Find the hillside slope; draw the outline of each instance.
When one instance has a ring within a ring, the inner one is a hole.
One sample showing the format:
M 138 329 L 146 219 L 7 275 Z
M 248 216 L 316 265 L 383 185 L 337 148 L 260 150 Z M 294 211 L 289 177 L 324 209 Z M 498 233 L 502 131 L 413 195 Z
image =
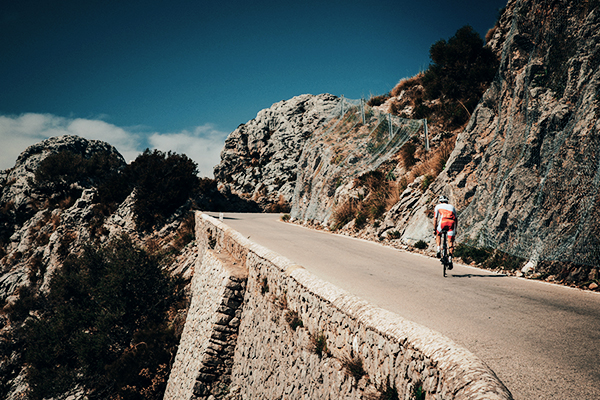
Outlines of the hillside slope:
M 600 265 L 600 230 L 595 221 L 599 218 L 600 150 L 599 120 L 600 64 L 600 8 L 598 2 L 537 1 L 510 1 L 500 24 L 499 35 L 505 35 L 500 51 L 501 65 L 496 78 L 478 106 L 465 130 L 459 135 L 446 169 L 431 186 L 431 194 L 446 194 L 460 211 L 459 241 L 495 248 L 534 261 L 556 261 L 593 266 Z M 419 218 L 411 218 L 406 226 L 418 223 Z M 581 274 L 589 272 L 589 268 L 583 268 Z M 428 206 L 421 204 L 423 212 Z
M 101 318 L 107 307 L 87 313 L 76 308 L 90 305 L 80 297 L 94 296 L 93 291 L 114 290 L 118 295 L 110 295 L 108 301 L 123 301 L 137 295 L 136 282 L 149 282 L 148 265 L 138 261 L 146 258 L 159 267 L 157 282 L 182 279 L 170 297 L 178 297 L 192 274 L 197 252 L 194 243 L 193 209 L 221 211 L 233 210 L 258 211 L 257 205 L 225 192 L 219 192 L 214 181 L 198 178 L 194 171 L 194 163 L 184 156 L 147 151 L 128 166 L 116 149 L 108 143 L 74 136 L 62 136 L 48 139 L 29 147 L 19 156 L 14 167 L 0 172 L 0 398 L 9 399 L 23 398 L 33 388 L 32 398 L 49 398 L 73 389 L 78 389 L 77 398 L 107 398 L 98 386 L 110 386 L 111 394 L 144 391 L 152 398 L 161 397 L 169 370 L 167 364 L 152 359 L 157 353 L 166 358 L 177 344 L 173 339 L 179 332 L 186 309 L 185 300 L 169 304 L 169 311 L 158 316 L 168 320 L 148 327 L 142 323 L 136 328 L 117 326 L 107 329 L 120 332 L 109 339 L 99 333 L 100 326 L 88 319 Z M 138 259 L 116 266 L 118 273 L 110 284 L 110 272 L 90 280 L 85 265 L 106 271 L 110 262 L 86 264 L 91 254 L 117 255 L 128 253 L 127 260 Z M 84 353 L 94 347 L 94 362 L 105 356 L 99 375 L 80 372 L 86 369 L 85 356 L 72 354 L 79 340 L 63 337 L 70 333 L 76 336 L 82 333 L 95 342 L 84 348 Z M 137 341 L 160 343 L 127 365 L 129 375 L 102 373 L 103 368 L 118 367 L 137 347 Z M 31 328 L 36 323 L 44 326 L 35 337 L 51 332 L 60 332 L 57 346 L 36 344 Z M 63 315 L 66 308 L 76 310 L 78 327 L 66 327 L 56 316 Z M 75 279 L 74 287 L 84 288 L 82 296 L 74 296 L 77 290 L 55 291 L 55 285 Z M 52 306 L 52 299 L 65 295 L 64 308 Z M 110 314 L 118 326 L 129 312 Z M 141 367 L 147 376 L 135 376 Z M 155 334 L 154 338 L 144 337 L 149 331 Z M 119 288 L 120 281 L 128 290 Z M 138 315 L 143 322 L 147 315 Z M 62 363 L 58 359 L 71 360 Z
M 334 204 L 334 212 L 296 213 L 301 222 L 375 240 L 386 240 L 395 245 L 413 245 L 418 242 L 433 243 L 431 212 L 439 195 L 447 195 L 458 209 L 460 222 L 458 241 L 479 248 L 502 252 L 501 258 L 512 256 L 517 258 L 508 269 L 520 268 L 529 260 L 527 271 L 536 276 L 597 287 L 600 258 L 600 229 L 595 222 L 598 218 L 600 174 L 599 94 L 600 64 L 600 3 L 596 1 L 577 2 L 541 0 L 522 1 L 510 0 L 496 25 L 489 33 L 487 46 L 496 56 L 500 64 L 496 76 L 471 115 L 466 126 L 453 130 L 442 120 L 443 113 L 432 115 L 428 139 L 432 150 L 427 152 L 424 131 L 418 132 L 398 153 L 378 162 L 378 171 L 364 170 L 364 176 L 331 186 L 332 177 L 325 174 L 319 166 L 324 158 L 333 160 L 328 144 L 311 143 L 311 157 L 303 153 L 302 147 L 325 122 L 302 127 L 302 140 L 294 142 L 294 152 L 286 156 L 266 150 L 287 145 L 289 139 L 267 134 L 266 121 L 281 104 L 259 113 L 259 118 L 241 126 L 228 139 L 216 176 L 219 181 L 250 197 L 268 199 L 262 209 L 284 212 L 287 208 L 268 208 L 280 198 L 288 206 L 295 207 L 294 202 L 315 203 L 308 193 L 317 186 L 327 187 L 328 207 Z M 436 110 L 446 100 L 425 98 L 422 74 L 404 82 L 373 105 L 381 110 L 414 119 L 421 118 L 423 109 Z M 298 191 L 297 179 L 309 168 L 321 175 L 321 180 L 303 184 L 302 196 L 291 196 L 293 186 Z M 306 108 L 299 108 L 290 115 L 302 114 Z M 308 157 L 312 162 L 295 163 Z M 284 184 L 272 184 L 282 177 Z

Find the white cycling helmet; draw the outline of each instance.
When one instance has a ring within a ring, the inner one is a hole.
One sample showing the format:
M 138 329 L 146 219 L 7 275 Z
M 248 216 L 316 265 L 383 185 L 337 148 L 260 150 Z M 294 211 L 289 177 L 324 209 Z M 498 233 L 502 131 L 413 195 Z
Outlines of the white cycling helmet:
M 443 195 L 442 194 L 439 198 L 439 202 L 442 203 L 447 203 L 449 202 L 448 198 Z

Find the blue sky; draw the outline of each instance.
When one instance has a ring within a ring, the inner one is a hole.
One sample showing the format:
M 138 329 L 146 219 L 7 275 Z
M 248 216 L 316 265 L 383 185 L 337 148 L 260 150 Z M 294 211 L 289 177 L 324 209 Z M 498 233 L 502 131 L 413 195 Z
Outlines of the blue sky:
M 457 2 L 424 0 L 411 2 L 397 1 L 206 1 L 172 0 L 168 1 L 20 0 L 2 2 L 0 9 L 0 138 L 0 169 L 11 168 L 19 153 L 29 145 L 51 136 L 68 133 L 108 141 L 130 160 L 147 147 L 184 153 L 196 161 L 203 176 L 212 176 L 212 168 L 218 161 L 225 137 L 239 125 L 253 119 L 260 110 L 298 95 L 328 93 L 356 98 L 387 93 L 401 79 L 425 70 L 429 64 L 429 47 L 438 40 L 450 38 L 461 26 L 470 25 L 483 36 L 495 23 L 499 10 L 507 4 L 501 0 L 468 0 Z

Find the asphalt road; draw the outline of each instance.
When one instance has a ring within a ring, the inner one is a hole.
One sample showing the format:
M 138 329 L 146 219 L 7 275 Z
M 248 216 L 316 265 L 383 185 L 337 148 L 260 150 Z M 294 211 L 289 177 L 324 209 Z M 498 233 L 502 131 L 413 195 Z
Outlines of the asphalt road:
M 600 294 L 541 282 L 504 276 L 467 266 L 455 264 L 454 268 L 445 279 L 438 259 L 386 247 L 380 244 L 309 229 L 280 221 L 279 214 L 233 214 L 225 213 L 223 222 L 255 242 L 303 266 L 313 274 L 376 305 L 441 333 L 472 352 L 490 366 L 509 389 L 516 400 L 534 399 L 579 400 L 600 399 Z M 219 213 L 207 213 L 217 217 Z

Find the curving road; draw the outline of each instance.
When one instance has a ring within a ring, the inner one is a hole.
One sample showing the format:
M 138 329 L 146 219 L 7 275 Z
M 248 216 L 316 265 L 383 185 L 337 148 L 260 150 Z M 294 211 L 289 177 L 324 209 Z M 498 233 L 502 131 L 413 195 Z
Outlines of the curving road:
M 504 276 L 467 266 L 456 265 L 447 278 L 443 278 L 440 260 L 383 246 L 379 244 L 314 230 L 280 222 L 278 214 L 237 214 L 225 213 L 223 222 L 258 244 L 268 248 L 301 265 L 317 276 L 378 306 L 442 333 L 475 354 L 491 367 L 510 390 L 516 400 L 534 399 L 579 400 L 600 399 L 600 294 L 534 281 Z M 207 213 L 217 218 L 218 213 Z

